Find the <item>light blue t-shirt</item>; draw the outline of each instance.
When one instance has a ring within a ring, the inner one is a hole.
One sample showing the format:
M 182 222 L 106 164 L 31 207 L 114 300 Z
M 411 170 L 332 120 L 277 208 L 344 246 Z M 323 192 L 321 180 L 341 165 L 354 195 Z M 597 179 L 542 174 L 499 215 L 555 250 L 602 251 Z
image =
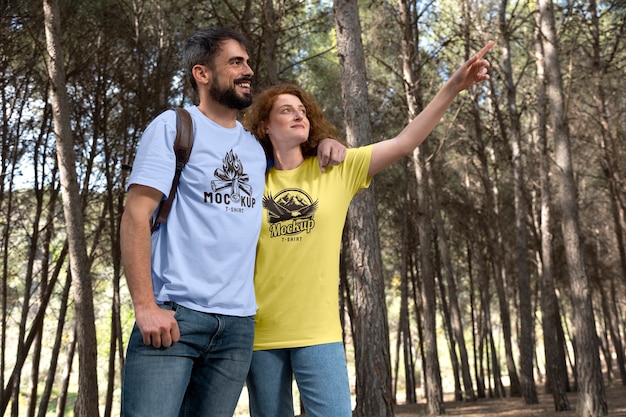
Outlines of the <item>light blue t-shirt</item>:
M 252 134 L 245 130 L 238 121 L 236 128 L 225 128 L 211 121 L 195 107 L 188 107 L 194 123 L 194 143 L 189 161 L 183 170 L 175 199 L 166 223 L 160 226 L 152 235 L 152 276 L 156 303 L 171 301 L 198 311 L 237 316 L 255 315 L 256 309 L 253 281 L 256 246 L 260 229 L 266 158 L 261 146 Z M 165 199 L 169 193 L 175 169 L 175 158 L 173 147 L 176 131 L 176 113 L 170 110 L 161 114 L 150 123 L 143 134 L 136 155 L 129 183 L 145 185 L 161 191 Z

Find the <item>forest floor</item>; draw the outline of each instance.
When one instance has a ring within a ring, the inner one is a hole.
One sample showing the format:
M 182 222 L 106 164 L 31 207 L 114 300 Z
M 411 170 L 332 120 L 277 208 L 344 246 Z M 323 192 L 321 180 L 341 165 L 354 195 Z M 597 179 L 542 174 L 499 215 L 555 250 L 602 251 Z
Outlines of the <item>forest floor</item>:
M 526 405 L 521 398 L 505 398 L 501 399 L 489 398 L 483 398 L 473 402 L 460 402 L 446 401 L 444 405 L 446 416 L 483 417 L 576 417 L 576 393 L 568 393 L 568 397 L 572 411 L 554 412 L 553 400 L 551 394 L 545 393 L 544 387 L 538 387 L 539 404 L 531 405 Z M 615 381 L 611 384 L 606 386 L 606 398 L 608 406 L 608 416 L 626 417 L 626 386 L 621 385 L 621 381 Z M 413 417 L 426 415 L 426 403 L 399 405 L 395 407 L 395 417 Z

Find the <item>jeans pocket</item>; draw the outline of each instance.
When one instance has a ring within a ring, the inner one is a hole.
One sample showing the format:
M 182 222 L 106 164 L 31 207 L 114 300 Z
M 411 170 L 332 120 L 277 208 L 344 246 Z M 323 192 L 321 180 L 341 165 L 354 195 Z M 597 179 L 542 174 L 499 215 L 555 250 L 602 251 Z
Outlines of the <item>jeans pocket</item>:
M 178 321 L 179 321 L 179 317 L 182 307 L 177 303 L 172 301 L 168 301 L 159 306 L 161 307 L 160 308 L 174 312 L 174 318 Z

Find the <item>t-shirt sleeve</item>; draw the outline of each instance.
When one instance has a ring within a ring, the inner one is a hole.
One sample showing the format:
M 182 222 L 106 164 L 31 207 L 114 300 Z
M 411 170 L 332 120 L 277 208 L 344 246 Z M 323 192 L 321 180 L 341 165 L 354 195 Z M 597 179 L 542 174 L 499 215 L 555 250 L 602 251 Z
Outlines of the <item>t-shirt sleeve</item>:
M 347 150 L 346 157 L 343 163 L 336 166 L 342 170 L 342 176 L 344 177 L 346 186 L 353 196 L 360 190 L 364 188 L 368 188 L 373 178 L 367 175 L 368 173 L 372 154 L 373 144 L 357 148 L 351 148 Z
M 176 163 L 173 148 L 176 132 L 176 116 L 174 111 L 166 111 L 153 120 L 147 127 L 142 136 L 136 154 L 128 184 L 128 187 L 133 184 L 138 184 L 154 188 L 162 192 L 165 196 L 169 194 Z

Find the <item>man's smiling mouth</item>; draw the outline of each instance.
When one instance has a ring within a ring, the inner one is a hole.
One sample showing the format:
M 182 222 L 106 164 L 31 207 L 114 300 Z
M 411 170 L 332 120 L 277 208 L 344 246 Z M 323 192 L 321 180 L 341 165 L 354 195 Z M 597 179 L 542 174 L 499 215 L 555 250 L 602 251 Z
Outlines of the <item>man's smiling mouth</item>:
M 242 88 L 249 89 L 251 88 L 251 81 L 249 80 L 238 80 L 240 81 L 235 81 L 235 85 Z

